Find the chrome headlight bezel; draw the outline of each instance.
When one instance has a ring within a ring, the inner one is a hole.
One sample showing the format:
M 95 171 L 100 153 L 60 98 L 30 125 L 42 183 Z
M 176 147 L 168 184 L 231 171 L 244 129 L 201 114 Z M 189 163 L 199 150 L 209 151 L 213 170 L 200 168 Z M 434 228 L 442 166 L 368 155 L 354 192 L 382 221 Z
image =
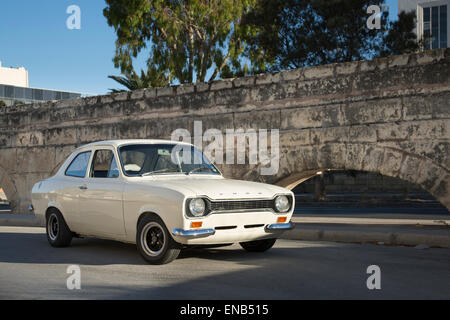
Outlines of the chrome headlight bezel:
M 275 212 L 280 213 L 287 213 L 291 210 L 292 204 L 291 197 L 287 195 L 279 195 L 275 197 L 274 202 L 274 208 Z
M 197 198 L 192 198 L 187 200 L 186 205 L 186 213 L 189 217 L 194 218 L 200 218 L 206 215 L 207 213 L 207 208 L 205 199 L 199 197 Z

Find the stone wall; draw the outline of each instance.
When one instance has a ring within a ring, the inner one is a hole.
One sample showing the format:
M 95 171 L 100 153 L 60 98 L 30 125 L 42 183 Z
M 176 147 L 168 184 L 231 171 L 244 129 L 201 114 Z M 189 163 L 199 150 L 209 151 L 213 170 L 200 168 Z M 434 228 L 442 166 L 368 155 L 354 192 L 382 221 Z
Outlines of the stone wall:
M 163 88 L 155 88 L 115 94 L 21 106 L 0 108 L 0 185 L 10 199 L 16 212 L 23 212 L 30 202 L 30 189 L 35 182 L 51 175 L 76 146 L 97 140 L 127 138 L 169 138 L 173 130 L 180 128 L 192 129 L 194 121 L 203 121 L 203 131 L 213 127 L 222 130 L 230 128 L 279 129 L 281 150 L 280 169 L 277 175 L 261 176 L 258 165 L 225 165 L 221 167 L 225 176 L 273 183 L 291 187 L 323 169 L 349 169 L 376 172 L 419 184 L 449 208 L 449 155 L 450 48 L 369 61 L 336 64 L 220 81 Z

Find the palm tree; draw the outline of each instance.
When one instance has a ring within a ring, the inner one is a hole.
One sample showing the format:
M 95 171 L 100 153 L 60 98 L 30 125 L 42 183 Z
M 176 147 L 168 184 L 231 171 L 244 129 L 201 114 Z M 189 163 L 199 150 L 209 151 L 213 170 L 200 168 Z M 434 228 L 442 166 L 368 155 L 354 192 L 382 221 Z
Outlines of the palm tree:
M 170 85 L 170 81 L 165 75 L 158 72 L 155 68 L 149 67 L 146 73 L 142 69 L 140 77 L 133 71 L 132 73 L 128 73 L 123 76 L 110 75 L 107 77 L 114 80 L 131 91 L 141 89 L 153 87 L 161 87 Z M 127 91 L 123 89 L 110 89 L 112 93 L 115 93 L 125 91 Z

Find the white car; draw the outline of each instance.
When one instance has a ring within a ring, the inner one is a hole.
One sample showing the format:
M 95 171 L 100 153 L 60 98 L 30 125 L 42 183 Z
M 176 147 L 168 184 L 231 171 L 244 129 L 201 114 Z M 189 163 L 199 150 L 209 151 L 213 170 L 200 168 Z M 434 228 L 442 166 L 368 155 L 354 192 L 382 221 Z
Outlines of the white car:
M 239 242 L 245 250 L 255 252 L 265 251 L 272 247 L 282 232 L 292 228 L 291 218 L 294 206 L 294 196 L 290 190 L 272 185 L 224 178 L 216 167 L 208 161 L 202 153 L 192 145 L 180 142 L 160 140 L 115 140 L 98 142 L 79 147 L 68 157 L 55 176 L 35 184 L 32 190 L 32 204 L 30 208 L 45 224 L 49 243 L 56 247 L 69 246 L 72 237 L 94 237 L 136 244 L 143 258 L 153 264 L 164 264 L 176 259 L 181 249 L 193 245 L 219 245 Z

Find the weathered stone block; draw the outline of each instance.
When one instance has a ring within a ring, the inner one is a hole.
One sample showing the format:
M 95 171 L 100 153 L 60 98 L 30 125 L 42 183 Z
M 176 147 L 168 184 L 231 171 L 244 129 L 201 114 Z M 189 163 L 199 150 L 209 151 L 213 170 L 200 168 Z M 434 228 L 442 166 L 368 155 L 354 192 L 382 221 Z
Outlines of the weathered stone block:
M 122 139 L 141 139 L 146 138 L 147 134 L 146 121 L 136 121 L 124 120 L 118 123 L 115 131 L 117 135 L 117 138 Z
M 237 130 L 239 128 L 246 129 L 256 129 L 254 130 L 263 129 L 268 129 L 266 130 L 275 129 L 280 129 L 280 110 L 275 110 L 271 111 L 257 111 L 238 113 L 234 113 L 234 126 Z
M 279 82 L 281 79 L 280 73 L 264 73 L 266 74 L 257 75 L 256 78 L 256 85 L 266 84 L 275 83 Z
M 375 172 L 379 172 L 379 169 L 382 165 L 384 153 L 384 149 L 375 147 L 376 146 L 368 146 L 365 153 L 362 164 L 362 170 L 364 171 Z
M 408 64 L 409 58 L 411 56 L 407 55 L 396 55 L 398 56 L 393 56 L 388 58 L 388 67 L 392 68 L 394 67 L 398 67 L 405 66 Z
M 81 127 L 76 128 L 76 134 L 77 140 L 79 144 L 85 144 L 97 141 L 106 140 L 116 139 L 117 137 L 116 125 L 110 124 L 105 124 L 101 125 L 89 125 Z M 74 140 L 70 141 L 70 143 L 68 139 L 67 144 L 73 144 Z
M 422 166 L 422 168 L 420 171 L 418 179 L 417 178 L 416 183 L 421 185 L 425 190 L 430 191 L 436 186 L 441 179 L 447 175 L 447 171 L 442 168 L 434 164 L 430 161 L 425 161 Z
M 384 100 L 373 100 L 350 103 L 342 108 L 343 110 L 344 123 L 353 125 L 354 124 L 377 123 L 386 122 L 392 122 L 400 120 L 402 116 L 402 105 L 400 99 L 386 99 Z
M 236 78 L 233 80 L 233 84 L 235 88 L 238 88 L 244 86 L 253 86 L 255 83 L 256 79 L 257 78 L 254 76 L 249 77 Z
M 334 127 L 342 124 L 342 116 L 340 108 L 340 105 L 333 105 L 329 106 L 326 106 L 289 109 L 285 110 L 281 109 L 281 115 L 282 119 L 281 126 L 282 129 L 299 129 L 321 127 Z
M 365 143 L 375 143 L 377 140 L 377 135 L 376 128 L 372 126 L 368 125 L 360 125 L 356 126 L 350 126 L 348 129 L 348 141 L 354 142 Z
M 355 144 L 351 143 L 346 145 L 346 152 L 345 169 L 350 170 L 362 170 L 362 164 L 365 154 L 366 146 L 362 144 Z
M 77 128 L 73 127 L 66 127 L 62 128 L 57 128 L 44 130 L 43 133 L 44 145 L 56 145 L 69 144 L 73 144 L 78 142 L 77 135 Z
M 131 92 L 131 94 L 130 99 L 133 100 L 143 99 L 144 97 L 145 89 L 141 89 L 139 90 L 135 90 Z
M 27 132 L 17 133 L 16 137 L 15 146 L 20 147 L 25 147 L 38 146 L 43 145 L 43 133 L 40 131 L 30 131 L 32 132 Z
M 346 152 L 346 148 L 345 144 L 337 144 L 331 143 L 333 144 L 328 144 L 323 146 L 319 148 L 318 155 L 318 163 L 320 168 L 325 169 L 341 169 L 341 170 L 345 168 Z
M 414 96 L 410 97 L 404 97 L 403 100 L 404 107 L 404 111 L 403 120 L 415 120 L 430 119 L 433 117 L 432 110 L 431 96 Z
M 210 90 L 213 91 L 221 90 L 226 89 L 231 89 L 233 86 L 233 79 L 224 79 L 226 80 L 213 81 L 211 84 Z
M 172 133 L 177 129 L 185 129 L 189 131 L 192 136 L 194 134 L 191 128 L 191 117 L 179 117 L 177 118 L 160 118 L 147 120 L 147 127 L 146 138 L 150 139 L 159 138 L 170 138 Z
M 326 65 L 314 67 L 305 68 L 304 71 L 304 75 L 305 79 L 312 79 L 329 77 L 333 76 L 335 64 L 330 64 L 332 65 Z
M 237 105 L 242 105 L 251 102 L 251 88 L 237 88 L 235 89 L 222 90 L 215 92 L 215 102 L 216 106 L 224 105 L 228 106 L 233 107 Z
M 385 151 L 382 165 L 380 167 L 380 173 L 383 175 L 387 176 L 394 177 L 398 176 L 399 171 L 401 167 L 402 161 L 404 156 L 403 153 L 398 151 L 387 148 L 385 148 Z
M 42 148 L 34 147 L 32 148 L 17 148 L 17 172 L 21 174 L 28 173 L 48 173 L 52 171 L 55 166 L 54 160 L 55 158 L 55 147 L 48 147 Z
M 420 158 L 409 155 L 408 155 L 403 162 L 401 169 L 400 169 L 398 177 L 403 180 L 415 183 L 419 177 L 419 172 L 421 168 L 423 160 Z
M 183 84 L 179 86 L 178 86 L 176 90 L 177 90 L 177 95 L 182 95 L 187 94 L 194 93 L 195 89 L 195 84 Z
M 281 76 L 281 78 L 283 81 L 302 80 L 304 80 L 304 75 L 303 70 L 305 69 L 291 69 L 293 70 L 284 71 L 280 72 Z
M 0 167 L 7 171 L 8 172 L 16 172 L 17 170 L 17 149 L 15 148 L 6 148 L 0 150 Z
M 327 128 L 323 128 L 311 129 L 311 145 L 319 145 L 327 143 L 334 143 L 347 142 L 349 138 L 349 127 L 331 127 Z
M 125 101 L 129 99 L 129 94 L 131 94 L 127 91 L 125 91 L 123 92 L 115 93 L 110 96 L 115 100 L 113 101 Z
M 284 131 L 280 132 L 280 146 L 285 148 L 288 149 L 292 147 L 308 145 L 310 145 L 310 132 L 309 128 L 304 130 L 288 131 Z
M 0 132 L 0 148 L 8 148 L 12 146 L 12 137 L 14 136 L 12 133 Z

